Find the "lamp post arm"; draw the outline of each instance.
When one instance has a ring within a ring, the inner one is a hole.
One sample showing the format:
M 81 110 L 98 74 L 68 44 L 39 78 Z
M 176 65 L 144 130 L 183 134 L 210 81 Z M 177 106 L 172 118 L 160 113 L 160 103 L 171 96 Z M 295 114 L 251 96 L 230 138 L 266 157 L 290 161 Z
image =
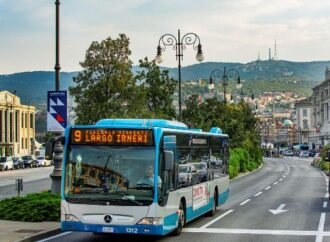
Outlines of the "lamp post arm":
M 161 48 L 162 53 L 163 52 L 166 50 L 166 46 L 173 46 L 174 51 L 177 47 L 176 47 L 178 43 L 178 41 L 176 37 L 174 35 L 170 34 L 165 34 L 160 37 L 158 46 L 162 47 Z
M 198 45 L 200 45 L 200 39 L 198 35 L 194 33 L 190 32 L 191 33 L 186 33 L 181 39 L 180 44 L 182 44 L 182 47 L 184 50 L 185 46 L 186 45 L 193 45 L 193 49 L 196 50 L 198 50 Z
M 225 73 L 221 70 L 219 69 L 215 69 L 211 72 L 210 77 L 210 78 L 219 79 L 223 78 L 224 74 Z

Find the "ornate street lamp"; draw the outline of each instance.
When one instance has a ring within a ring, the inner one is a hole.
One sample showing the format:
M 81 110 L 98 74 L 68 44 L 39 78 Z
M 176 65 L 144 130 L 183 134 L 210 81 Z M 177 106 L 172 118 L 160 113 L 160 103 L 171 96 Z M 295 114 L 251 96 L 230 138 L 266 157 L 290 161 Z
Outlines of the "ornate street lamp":
M 221 79 L 222 81 L 221 85 L 222 83 L 224 90 L 224 102 L 226 105 L 227 100 L 226 99 L 226 92 L 229 79 L 236 79 L 237 81 L 236 87 L 239 89 L 242 88 L 242 84 L 241 84 L 239 71 L 235 69 L 229 69 L 227 72 L 226 67 L 224 67 L 223 71 L 219 69 L 216 69 L 211 72 L 210 77 L 209 85 L 209 89 L 214 89 L 214 82 L 217 80 L 219 80 L 219 84 Z
M 159 43 L 157 49 L 157 54 L 155 58 L 155 62 L 159 64 L 163 62 L 162 54 L 166 49 L 167 46 L 171 47 L 175 50 L 176 54 L 176 59 L 178 62 L 178 68 L 179 90 L 179 116 L 178 120 L 181 121 L 182 113 L 182 108 L 181 85 L 181 60 L 183 60 L 183 50 L 185 50 L 187 45 L 192 45 L 193 49 L 197 51 L 196 60 L 200 62 L 203 61 L 204 57 L 202 51 L 202 47 L 199 36 L 194 33 L 187 33 L 181 38 L 180 34 L 180 30 L 178 30 L 178 34 L 176 38 L 173 34 L 165 34 L 159 38 Z
M 250 97 L 253 101 L 255 97 L 254 94 L 253 90 L 247 87 L 243 87 L 239 89 L 236 89 L 238 88 L 232 90 L 231 95 L 231 100 L 235 99 L 234 98 L 234 96 L 239 96 L 243 97 L 245 96 Z

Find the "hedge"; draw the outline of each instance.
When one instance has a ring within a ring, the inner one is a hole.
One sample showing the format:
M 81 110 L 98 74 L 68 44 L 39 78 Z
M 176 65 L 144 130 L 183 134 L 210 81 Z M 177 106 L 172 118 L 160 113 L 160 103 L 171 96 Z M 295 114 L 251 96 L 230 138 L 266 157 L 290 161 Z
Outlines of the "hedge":
M 0 201 L 0 219 L 6 220 L 21 221 L 33 222 L 50 221 L 60 221 L 60 196 L 52 194 L 50 191 L 45 192 L 29 194 L 23 197 L 16 197 L 3 200 Z

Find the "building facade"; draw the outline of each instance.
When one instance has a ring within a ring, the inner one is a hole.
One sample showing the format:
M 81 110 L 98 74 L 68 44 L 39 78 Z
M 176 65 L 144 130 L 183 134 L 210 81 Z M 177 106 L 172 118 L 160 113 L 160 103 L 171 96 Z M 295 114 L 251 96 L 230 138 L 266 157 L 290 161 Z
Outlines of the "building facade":
M 19 97 L 7 91 L 1 91 L 0 94 L 0 156 L 20 156 L 34 153 L 35 131 L 35 119 L 36 107 L 27 105 L 22 105 Z
M 328 66 L 325 71 L 325 80 L 318 85 L 313 88 L 312 98 L 313 108 L 312 114 L 314 118 L 314 122 L 311 127 L 315 129 L 315 137 L 312 138 L 316 145 L 317 149 L 321 147 L 326 144 L 330 143 L 330 116 L 329 112 L 330 98 L 330 71 Z
M 312 97 L 310 97 L 303 100 L 299 101 L 295 103 L 296 116 L 297 136 L 297 140 L 299 144 L 308 144 L 310 148 L 311 149 L 315 149 L 316 140 L 315 139 L 316 135 L 314 126 L 315 122 L 313 112 L 313 106 Z

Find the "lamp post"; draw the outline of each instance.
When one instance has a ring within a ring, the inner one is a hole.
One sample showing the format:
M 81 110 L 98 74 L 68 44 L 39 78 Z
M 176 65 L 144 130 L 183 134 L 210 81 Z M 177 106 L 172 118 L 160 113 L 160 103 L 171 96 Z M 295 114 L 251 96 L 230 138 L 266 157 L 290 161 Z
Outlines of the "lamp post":
M 253 90 L 247 87 L 243 87 L 239 89 L 236 89 L 238 88 L 232 90 L 231 95 L 231 100 L 233 100 L 234 96 L 234 95 L 241 96 L 249 96 L 253 101 L 255 97 L 254 94 Z
M 197 51 L 196 60 L 200 62 L 203 61 L 204 57 L 202 51 L 202 46 L 200 42 L 200 39 L 198 35 L 194 33 L 187 33 L 181 37 L 179 29 L 178 31 L 177 37 L 171 34 L 165 34 L 160 37 L 157 49 L 157 54 L 155 58 L 156 63 L 160 64 L 163 61 L 162 54 L 166 49 L 167 46 L 171 47 L 175 50 L 176 54 L 176 59 L 178 62 L 178 68 L 179 90 L 179 116 L 178 120 L 181 121 L 182 115 L 182 108 L 181 85 L 181 60 L 183 60 L 183 50 L 185 50 L 187 45 L 192 45 L 193 49 Z
M 227 72 L 226 68 L 225 66 L 223 70 L 217 69 L 213 70 L 210 75 L 209 85 L 209 89 L 214 89 L 214 82 L 217 80 L 222 80 L 222 84 L 224 89 L 224 101 L 225 105 L 227 101 L 226 98 L 226 91 L 229 79 L 229 78 L 233 78 L 237 80 L 237 82 L 236 86 L 238 89 L 242 88 L 242 84 L 241 84 L 239 71 L 235 69 L 229 69 Z

